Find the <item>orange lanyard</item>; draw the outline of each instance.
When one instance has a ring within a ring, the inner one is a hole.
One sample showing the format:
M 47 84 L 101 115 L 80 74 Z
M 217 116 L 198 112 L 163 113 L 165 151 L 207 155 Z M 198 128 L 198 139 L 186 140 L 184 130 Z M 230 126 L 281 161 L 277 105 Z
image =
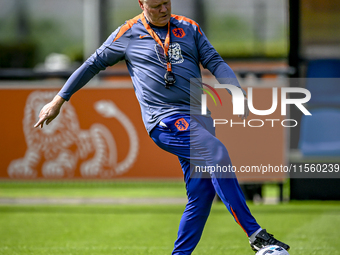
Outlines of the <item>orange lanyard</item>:
M 167 62 L 167 71 L 172 71 L 172 69 L 169 54 L 168 56 L 168 52 L 170 44 L 170 20 L 168 23 L 168 31 L 167 35 L 165 39 L 164 45 L 158 36 L 146 21 L 144 14 L 143 12 L 141 19 L 144 26 L 150 35 L 163 49 L 166 56 Z

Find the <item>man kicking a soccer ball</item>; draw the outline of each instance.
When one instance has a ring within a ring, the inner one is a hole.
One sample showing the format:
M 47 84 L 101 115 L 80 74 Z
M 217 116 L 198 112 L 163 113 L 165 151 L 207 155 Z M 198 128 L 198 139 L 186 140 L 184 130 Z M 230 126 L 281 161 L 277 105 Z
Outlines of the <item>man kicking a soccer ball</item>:
M 94 75 L 121 60 L 125 60 L 132 80 L 137 98 L 140 104 L 143 121 L 149 135 L 159 147 L 177 156 L 181 164 L 186 184 L 188 201 L 179 226 L 178 236 L 174 246 L 173 255 L 188 255 L 192 253 L 200 239 L 216 193 L 217 193 L 238 224 L 242 227 L 249 238 L 251 247 L 255 252 L 268 245 L 278 245 L 288 250 L 289 246 L 279 241 L 259 226 L 246 204 L 245 199 L 234 173 L 225 176 L 212 173 L 207 178 L 193 174 L 195 166 L 231 166 L 230 158 L 226 147 L 216 138 L 212 118 L 206 115 L 201 115 L 201 104 L 202 84 L 198 82 L 195 86 L 190 86 L 190 80 L 194 78 L 199 81 L 201 77 L 200 63 L 212 73 L 220 83 L 233 85 L 240 88 L 234 73 L 212 46 L 198 24 L 194 21 L 185 17 L 171 14 L 171 0 L 138 0 L 143 13 L 128 21 L 111 34 L 107 40 L 81 67 L 74 72 L 55 98 L 42 109 L 35 127 L 43 127 L 44 121 L 47 125 L 57 116 L 65 100 L 69 100 L 72 95 L 86 84 Z M 245 113 L 240 118 L 245 119 L 249 113 L 246 95 L 244 91 Z

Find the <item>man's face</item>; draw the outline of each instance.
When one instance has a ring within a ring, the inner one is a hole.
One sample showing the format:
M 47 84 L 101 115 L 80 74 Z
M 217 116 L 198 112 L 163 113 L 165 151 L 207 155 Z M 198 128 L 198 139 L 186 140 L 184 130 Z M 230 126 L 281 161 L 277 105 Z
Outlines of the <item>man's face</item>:
M 145 15 L 149 22 L 156 26 L 165 26 L 169 21 L 171 17 L 171 0 L 138 0 L 140 6 L 144 12 Z

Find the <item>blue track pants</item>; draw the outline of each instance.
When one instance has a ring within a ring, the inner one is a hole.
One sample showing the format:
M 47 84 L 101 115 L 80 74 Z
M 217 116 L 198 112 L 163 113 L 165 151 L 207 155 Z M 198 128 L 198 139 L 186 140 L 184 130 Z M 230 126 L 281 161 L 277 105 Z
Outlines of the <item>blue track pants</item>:
M 162 119 L 162 123 L 157 125 L 149 135 L 159 147 L 173 154 L 178 156 L 183 172 L 186 186 L 188 201 L 179 226 L 178 237 L 174 245 L 173 255 L 188 255 L 192 253 L 200 239 L 207 219 L 209 215 L 212 203 L 216 193 L 217 193 L 237 223 L 241 226 L 248 236 L 252 234 L 260 228 L 256 221 L 250 212 L 244 197 L 234 173 L 222 174 L 214 173 L 207 175 L 201 175 L 197 170 L 196 166 L 231 166 L 230 158 L 227 150 L 223 144 L 215 137 L 215 130 L 213 126 L 213 121 L 210 117 L 176 114 Z

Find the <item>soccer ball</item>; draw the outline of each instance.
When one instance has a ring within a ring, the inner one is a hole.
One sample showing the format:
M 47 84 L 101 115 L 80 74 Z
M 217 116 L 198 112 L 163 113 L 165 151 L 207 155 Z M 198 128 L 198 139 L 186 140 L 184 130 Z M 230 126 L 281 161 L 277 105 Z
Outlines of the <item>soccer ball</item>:
M 263 255 L 267 254 L 276 255 L 289 255 L 289 253 L 283 248 L 279 246 L 275 245 L 268 245 L 270 246 L 266 246 L 259 250 L 255 255 Z

